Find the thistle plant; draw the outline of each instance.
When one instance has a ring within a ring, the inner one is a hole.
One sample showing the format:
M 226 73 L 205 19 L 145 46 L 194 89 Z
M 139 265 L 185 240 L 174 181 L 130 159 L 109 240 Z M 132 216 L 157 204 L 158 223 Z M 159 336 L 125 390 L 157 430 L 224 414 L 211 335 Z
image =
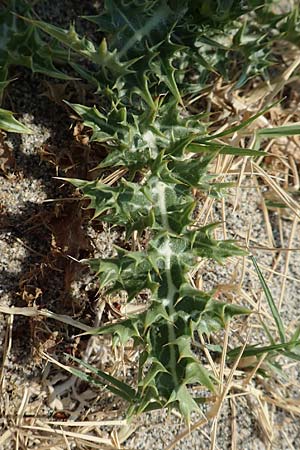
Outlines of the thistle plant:
M 77 73 L 95 86 L 100 99 L 99 105 L 92 107 L 75 104 L 69 105 L 82 119 L 85 126 L 91 129 L 91 142 L 99 142 L 106 149 L 107 155 L 104 160 L 99 162 L 98 169 L 105 171 L 123 167 L 127 175 L 110 187 L 100 178 L 92 181 L 68 179 L 89 201 L 88 208 L 94 211 L 93 220 L 100 220 L 125 229 L 127 240 L 134 233 L 145 238 L 139 251 L 116 248 L 116 255 L 108 259 L 97 258 L 86 261 L 99 278 L 99 286 L 108 293 L 126 291 L 129 301 L 145 290 L 151 293 L 146 311 L 100 328 L 94 333 L 113 335 L 115 344 L 125 344 L 130 338 L 139 351 L 138 385 L 132 387 L 82 362 L 84 366 L 100 377 L 98 383 L 107 385 L 111 391 L 130 401 L 130 414 L 167 406 L 178 408 L 187 421 L 198 405 L 189 388 L 192 384 L 199 384 L 214 392 L 216 381 L 193 351 L 192 346 L 195 332 L 208 335 L 222 328 L 233 316 L 250 313 L 244 307 L 215 300 L 213 292 L 203 292 L 195 288 L 189 275 L 201 258 L 213 259 L 221 263 L 228 257 L 245 255 L 245 251 L 229 240 L 215 240 L 213 230 L 219 225 L 214 223 L 201 228 L 195 221 L 196 201 L 192 193 L 198 190 L 212 196 L 222 196 L 228 184 L 216 182 L 211 163 L 217 154 L 260 156 L 262 151 L 234 147 L 219 141 L 223 136 L 232 134 L 256 118 L 252 117 L 243 124 L 211 136 L 208 131 L 210 123 L 203 113 L 191 114 L 185 106 L 185 98 L 192 99 L 211 75 L 221 67 L 226 76 L 232 69 L 229 57 L 238 53 L 245 62 L 236 79 L 239 86 L 250 76 L 265 71 L 269 65 L 263 23 L 260 27 L 234 22 L 237 18 L 256 7 L 269 14 L 268 2 L 256 0 L 246 2 L 204 1 L 198 6 L 193 1 L 162 0 L 152 1 L 122 1 L 106 0 L 104 14 L 85 18 L 95 23 L 106 37 L 97 45 L 76 33 L 74 26 L 67 30 L 30 18 L 24 21 L 35 28 L 47 33 L 66 48 L 65 53 L 71 55 L 70 64 Z M 250 31 L 260 34 L 260 40 L 250 45 L 245 36 Z M 72 372 L 94 383 L 95 379 L 72 367 Z M 272 35 L 281 36 L 286 32 L 279 27 Z M 259 57 L 254 58 L 250 50 L 255 47 Z M 235 34 L 227 32 L 230 27 L 235 29 Z M 213 39 L 217 32 L 220 40 Z
M 197 383 L 214 392 L 215 381 L 191 349 L 195 332 L 209 334 L 223 327 L 232 316 L 250 312 L 243 307 L 214 300 L 213 293 L 201 292 L 193 287 L 188 274 L 201 258 L 212 258 L 220 262 L 229 256 L 246 254 L 231 241 L 217 241 L 211 235 L 217 223 L 202 228 L 194 224 L 194 213 L 196 202 L 192 195 L 192 189 L 207 191 L 208 195 L 221 195 L 226 184 L 215 183 L 213 175 L 207 171 L 217 152 L 256 155 L 261 153 L 222 145 L 209 136 L 200 116 L 185 114 L 180 91 L 175 78 L 176 57 L 184 51 L 184 46 L 173 41 L 172 36 L 181 36 L 176 24 L 187 9 L 164 2 L 149 2 L 147 7 L 136 4 L 137 10 L 131 20 L 132 5 L 108 2 L 105 16 L 89 18 L 99 24 L 103 23 L 106 31 L 112 32 L 110 45 L 104 39 L 98 49 L 90 42 L 74 34 L 74 30 L 65 32 L 47 24 L 34 24 L 99 66 L 93 77 L 77 65 L 72 65 L 85 77 L 97 81 L 98 89 L 105 97 L 106 107 L 88 107 L 80 105 L 70 105 L 82 118 L 86 126 L 92 129 L 91 141 L 101 142 L 109 154 L 97 167 L 106 169 L 119 166 L 127 168 L 127 176 L 113 186 L 106 185 L 99 179 L 92 181 L 68 179 L 90 201 L 88 207 L 94 211 L 94 219 L 100 219 L 114 226 L 123 226 L 128 239 L 135 232 L 142 235 L 147 228 L 151 237 L 140 251 L 128 251 L 118 247 L 116 257 L 108 259 L 97 258 L 88 261 L 92 270 L 98 274 L 100 287 L 108 293 L 126 291 L 129 301 L 145 290 L 152 294 L 146 311 L 120 322 L 104 326 L 97 333 L 112 333 L 115 343 L 125 344 L 131 338 L 140 351 L 137 389 L 130 389 L 111 377 L 109 385 L 113 392 L 124 396 L 130 402 L 132 414 L 166 406 L 177 406 L 188 422 L 193 410 L 197 409 L 197 402 L 189 391 L 188 386 Z

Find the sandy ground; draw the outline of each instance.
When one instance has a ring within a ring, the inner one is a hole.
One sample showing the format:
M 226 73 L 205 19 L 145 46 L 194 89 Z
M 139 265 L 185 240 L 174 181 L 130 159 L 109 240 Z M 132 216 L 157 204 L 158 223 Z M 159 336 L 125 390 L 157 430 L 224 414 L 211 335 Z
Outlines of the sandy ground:
M 73 319 L 90 326 L 97 324 L 99 309 L 96 292 L 97 286 L 95 278 L 70 260 L 67 255 L 80 258 L 93 254 L 106 256 L 112 253 L 112 244 L 123 239 L 117 231 L 111 232 L 106 228 L 91 227 L 87 219 L 76 221 L 80 215 L 79 203 L 72 190 L 53 178 L 57 173 L 53 158 L 45 157 L 45 143 L 68 155 L 72 148 L 68 143 L 72 138 L 72 132 L 67 130 L 72 122 L 67 111 L 44 95 L 49 92 L 43 78 L 38 82 L 26 71 L 18 71 L 19 79 L 11 87 L 6 98 L 6 106 L 20 112 L 20 118 L 34 130 L 35 134 L 27 136 L 9 136 L 5 138 L 11 157 L 0 174 L 0 251 L 1 255 L 0 288 L 0 306 L 32 307 L 36 305 L 59 314 L 70 314 Z M 48 351 L 60 361 L 64 361 L 63 353 L 79 351 L 92 363 L 102 358 L 102 367 L 111 364 L 118 355 L 108 354 L 101 339 L 73 339 L 79 331 L 58 321 L 1 314 L 0 319 L 0 358 L 4 368 L 0 380 L 1 391 L 0 406 L 0 449 L 28 448 L 41 449 L 43 440 L 26 439 L 26 431 L 16 431 L 19 425 L 45 426 L 46 420 L 118 420 L 122 418 L 123 405 L 79 382 L 40 358 L 37 350 Z M 282 319 L 291 332 L 295 329 L 299 318 L 298 296 L 300 277 L 300 251 L 276 252 L 257 248 L 286 247 L 300 249 L 299 227 L 287 213 L 279 219 L 277 212 L 271 212 L 269 216 L 274 242 L 270 242 L 270 236 L 262 207 L 262 196 L 266 190 L 265 185 L 257 183 L 251 176 L 245 178 L 238 192 L 238 202 L 235 206 L 236 190 L 226 199 L 227 236 L 243 241 L 251 228 L 249 246 L 264 271 L 276 303 L 282 295 Z M 247 395 L 233 397 L 225 401 L 219 418 L 216 439 L 216 449 L 269 449 L 280 450 L 300 448 L 300 434 L 299 415 L 292 413 L 292 407 L 299 405 L 299 364 L 284 360 L 284 370 L 288 378 L 252 384 Z M 125 449 L 157 450 L 166 448 L 185 427 L 176 414 L 162 411 L 145 415 L 134 422 L 129 431 L 123 427 L 115 439 L 115 449 L 118 437 Z M 236 271 L 241 277 L 242 269 L 241 262 L 231 261 L 225 266 L 210 264 L 199 269 L 204 289 L 222 288 L 224 297 L 229 296 L 225 287 L 236 289 L 233 299 L 247 304 L 247 298 L 252 299 L 253 305 L 267 308 L 252 263 L 247 261 L 242 285 L 243 295 L 237 290 Z M 176 450 L 184 449 L 203 450 L 210 448 L 210 423 L 196 430 L 175 446 Z M 81 2 L 64 2 L 68 15 L 63 17 L 60 10 L 53 6 L 44 9 L 55 23 L 60 24 L 79 14 L 89 13 Z M 254 396 L 256 388 L 260 394 L 268 391 L 270 384 L 273 390 L 287 399 L 282 409 Z M 111 440 L 111 427 L 85 427 L 85 433 Z M 52 434 L 53 449 L 86 448 L 83 443 L 66 445 L 58 435 L 57 442 Z M 251 342 L 267 342 L 260 330 L 253 319 Z M 232 325 L 230 337 L 236 341 L 240 323 Z M 212 209 L 212 219 L 221 217 L 220 203 Z M 73 201 L 45 202 L 50 199 L 63 199 L 72 196 Z M 63 249 L 59 246 L 62 232 L 67 247 Z M 107 448 L 99 441 L 94 448 Z M 71 214 L 74 224 L 69 228 Z M 75 432 L 84 433 L 80 426 Z M 269 272 L 272 266 L 276 273 Z

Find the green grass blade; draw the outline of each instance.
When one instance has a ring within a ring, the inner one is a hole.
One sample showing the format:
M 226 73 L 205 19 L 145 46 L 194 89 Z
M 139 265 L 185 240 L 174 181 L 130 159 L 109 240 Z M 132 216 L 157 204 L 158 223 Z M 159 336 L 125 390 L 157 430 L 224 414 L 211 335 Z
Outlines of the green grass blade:
M 272 346 L 273 345 L 275 344 L 275 341 L 271 333 L 271 332 L 268 327 L 263 321 L 260 316 L 260 322 L 269 340 Z
M 291 342 L 296 342 L 298 339 L 300 335 L 300 326 L 299 324 L 293 334 L 292 339 L 291 337 Z
M 253 263 L 259 279 L 267 300 L 273 317 L 277 327 L 281 342 L 283 343 L 286 341 L 285 334 L 284 326 L 277 308 L 271 293 L 268 287 L 261 271 L 254 256 L 251 256 Z
M 88 383 L 91 383 L 97 386 L 101 386 L 106 388 L 107 389 L 112 393 L 117 396 L 124 399 L 125 400 L 130 402 L 132 401 L 132 397 L 130 397 L 124 394 L 124 392 L 116 388 L 115 387 L 101 381 L 102 380 L 97 380 L 91 376 L 80 370 L 71 366 L 68 366 L 68 371 L 74 375 L 75 376 Z
M 206 140 L 210 140 L 223 137 L 229 135 L 246 127 L 256 120 L 258 118 L 264 114 L 280 102 L 281 101 L 277 101 L 252 116 L 248 119 L 242 122 L 238 125 L 232 127 L 222 132 L 206 138 Z
M 291 354 L 295 356 L 300 359 L 300 356 L 293 353 L 288 350 L 290 346 L 290 342 L 285 343 L 277 344 L 276 344 L 268 346 L 259 347 L 256 345 L 246 347 L 244 351 L 242 356 L 244 357 L 251 356 L 258 356 L 265 353 L 277 352 L 281 352 L 287 356 L 292 357 L 287 354 Z M 232 350 L 227 353 L 227 357 L 229 357 L 229 359 L 233 359 L 238 355 L 241 350 L 241 346 Z M 300 341 L 297 341 L 297 345 L 299 345 Z
M 90 371 L 99 377 L 102 378 L 108 382 L 109 384 L 108 388 L 112 387 L 113 389 L 117 388 L 117 390 L 123 394 L 124 399 L 126 395 L 126 399 L 132 401 L 136 396 L 136 391 L 127 384 L 108 374 L 77 358 L 73 356 L 69 355 L 68 355 L 70 358 Z
M 300 355 L 297 354 L 291 351 L 285 351 L 283 352 L 284 356 L 285 356 L 291 359 L 298 361 L 300 361 Z
M 300 135 L 300 123 L 292 125 L 276 127 L 260 129 L 257 133 L 260 137 L 273 138 L 279 137 L 286 136 Z
M 213 143 L 212 141 L 205 143 L 206 142 L 200 143 L 192 143 L 188 145 L 187 150 L 194 153 L 209 152 L 214 152 L 218 151 L 220 154 L 224 154 L 240 156 L 249 156 L 253 157 L 265 155 L 268 153 L 257 150 L 253 150 L 248 148 L 244 148 L 234 147 L 229 145 Z

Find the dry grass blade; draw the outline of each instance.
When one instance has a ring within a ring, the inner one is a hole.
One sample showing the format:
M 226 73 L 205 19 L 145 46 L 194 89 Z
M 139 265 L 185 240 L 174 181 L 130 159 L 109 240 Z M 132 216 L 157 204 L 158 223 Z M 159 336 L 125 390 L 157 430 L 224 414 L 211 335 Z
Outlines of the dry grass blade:
M 219 377 L 220 387 L 220 395 L 222 398 L 222 393 L 224 390 L 224 376 L 226 361 L 226 356 L 228 345 L 229 326 L 227 323 L 225 330 L 221 360 L 220 367 Z M 217 426 L 218 426 L 219 414 L 221 410 L 221 403 L 218 412 L 214 418 L 213 419 L 213 423 L 211 433 L 211 447 L 210 445 L 211 450 L 214 450 L 216 446 Z
M 11 439 L 13 433 L 11 429 L 7 430 L 1 435 L 3 436 L 0 436 L 0 445 L 2 446 L 10 439 Z
M 68 421 L 45 421 L 45 424 L 49 425 L 53 425 L 65 427 L 97 427 L 118 426 L 122 426 L 127 425 L 127 421 L 125 420 L 109 420 L 89 421 L 90 420 L 84 421 L 70 421 L 66 420 Z
M 230 399 L 231 411 L 232 411 L 231 416 L 231 434 L 232 432 L 231 441 L 231 450 L 237 450 L 238 431 L 237 424 L 237 415 L 236 402 L 234 398 L 232 398 Z
M 299 205 L 298 203 L 294 201 L 292 197 L 285 192 L 262 168 L 257 164 L 255 162 L 251 162 L 251 163 L 256 170 L 260 175 L 261 177 L 287 206 L 289 208 L 293 211 L 298 218 L 300 218 Z
M 98 436 L 88 435 L 83 433 L 79 433 L 67 431 L 59 429 L 53 429 L 55 428 L 50 429 L 46 427 L 32 426 L 28 425 L 22 425 L 17 429 L 22 430 L 41 431 L 47 434 L 49 434 L 49 433 L 54 436 L 57 435 L 67 436 L 68 437 L 77 439 L 84 442 L 85 441 L 92 442 L 98 444 L 104 444 L 111 447 L 115 448 L 117 448 L 112 445 L 112 443 L 111 439 L 96 437 Z
M 7 320 L 7 325 L 5 337 L 5 341 L 3 346 L 3 350 L 2 365 L 0 373 L 0 395 L 2 394 L 3 384 L 4 386 L 5 369 L 8 359 L 12 344 L 13 323 L 13 316 L 9 316 Z
M 85 331 L 90 331 L 92 328 L 82 323 L 77 321 L 66 315 L 61 315 L 45 309 L 39 309 L 35 307 L 12 307 L 0 306 L 0 313 L 4 314 L 15 315 L 21 315 L 31 317 L 41 316 L 53 319 L 66 324 Z
M 272 91 L 266 96 L 265 100 L 265 104 L 270 104 L 268 103 L 272 102 L 275 97 L 284 87 L 289 81 L 292 75 L 299 66 L 300 64 L 300 57 L 297 57 L 290 65 L 281 75 L 278 80 L 278 81 L 272 83 Z
M 287 275 L 288 273 L 291 254 L 289 251 L 286 256 L 285 265 L 284 269 L 282 285 L 280 295 L 278 306 L 278 310 L 280 311 L 284 297 L 285 293 Z M 292 228 L 290 234 L 288 243 L 288 247 L 292 247 L 293 242 L 298 224 L 299 220 L 296 216 L 293 221 Z

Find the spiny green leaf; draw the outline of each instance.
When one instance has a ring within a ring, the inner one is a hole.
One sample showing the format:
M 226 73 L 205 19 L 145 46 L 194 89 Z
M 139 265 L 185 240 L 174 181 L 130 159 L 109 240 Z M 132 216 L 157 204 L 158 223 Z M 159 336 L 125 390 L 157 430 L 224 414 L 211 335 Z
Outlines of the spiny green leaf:
M 151 362 L 151 368 L 143 379 L 140 381 L 141 393 L 142 396 L 146 389 L 148 389 L 149 385 L 159 394 L 157 389 L 156 388 L 155 379 L 158 374 L 163 372 L 167 372 L 167 369 L 161 364 L 159 360 L 155 359 Z
M 93 132 L 92 140 L 98 141 L 100 142 L 115 138 L 118 132 L 122 131 L 122 127 L 118 124 L 112 124 L 107 118 L 104 114 L 100 113 L 96 107 L 87 107 L 77 104 L 72 104 L 65 101 L 78 115 L 82 117 L 86 126 L 92 128 Z
M 190 422 L 190 420 L 192 412 L 197 411 L 199 408 L 197 404 L 189 392 L 186 386 L 184 385 L 183 385 L 179 387 L 177 391 L 173 391 L 173 393 L 171 397 L 170 398 L 168 403 L 171 404 L 176 402 L 180 411 L 182 415 L 185 419 L 188 425 Z
M 208 388 L 211 392 L 215 392 L 215 387 L 212 381 L 211 382 L 211 377 L 209 373 L 199 362 L 195 361 L 188 363 L 187 367 L 186 368 L 185 379 L 184 381 L 186 384 L 199 383 L 204 386 Z
M 125 345 L 128 341 L 128 340 L 132 338 L 137 340 L 137 341 L 141 338 L 141 334 L 139 330 L 139 326 L 141 329 L 141 324 L 137 318 L 133 317 L 133 318 L 118 322 L 117 323 L 107 324 L 101 327 L 96 328 L 82 334 L 83 335 L 99 335 L 112 334 L 117 337 L 118 343 Z
M 144 329 L 146 330 L 154 323 L 160 320 L 161 319 L 168 321 L 170 320 L 169 317 L 168 313 L 165 307 L 161 304 L 157 302 L 153 302 L 151 306 L 147 311 L 144 316 L 144 321 L 143 319 L 144 325 Z
M 212 258 L 219 262 L 223 262 L 223 259 L 233 255 L 239 256 L 243 256 L 247 255 L 247 252 L 235 245 L 233 241 L 229 240 L 223 241 L 217 241 L 211 237 L 211 231 L 219 224 L 211 224 L 207 226 L 202 228 L 196 231 L 189 232 L 190 238 L 192 242 L 192 247 L 194 254 L 199 256 L 208 258 Z

